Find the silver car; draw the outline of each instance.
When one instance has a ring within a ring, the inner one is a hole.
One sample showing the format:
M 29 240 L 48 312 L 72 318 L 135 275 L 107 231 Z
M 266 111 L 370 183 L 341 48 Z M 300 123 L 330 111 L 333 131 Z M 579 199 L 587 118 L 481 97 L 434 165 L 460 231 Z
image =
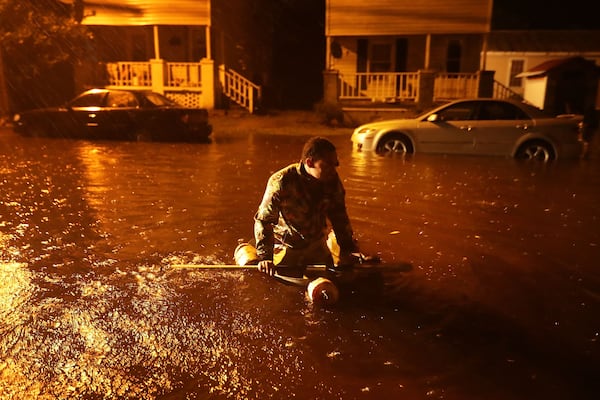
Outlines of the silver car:
M 355 129 L 351 139 L 354 146 L 361 150 L 374 151 L 383 154 L 395 153 L 399 154 L 424 153 L 494 155 L 548 161 L 560 158 L 573 158 L 582 155 L 583 144 L 579 130 L 579 124 L 582 120 L 582 115 L 572 115 L 550 116 L 534 106 L 516 101 L 492 99 L 465 99 L 451 102 L 411 119 L 387 120 L 365 124 Z

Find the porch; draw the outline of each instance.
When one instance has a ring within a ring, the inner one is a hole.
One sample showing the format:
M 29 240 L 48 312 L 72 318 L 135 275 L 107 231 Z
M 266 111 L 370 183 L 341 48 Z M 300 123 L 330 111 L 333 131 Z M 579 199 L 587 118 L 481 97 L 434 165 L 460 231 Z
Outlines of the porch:
M 325 71 L 325 98 L 334 99 L 341 102 L 350 102 L 354 101 L 363 102 L 398 104 L 403 103 L 433 103 L 462 98 L 490 97 L 505 98 L 519 95 L 493 79 L 493 71 L 479 71 L 472 73 L 451 73 L 427 71 L 422 70 L 417 72 L 389 73 L 365 73 L 343 74 L 333 71 Z M 334 89 L 333 93 L 327 93 L 328 85 L 330 90 Z
M 193 62 L 169 62 L 159 59 L 153 59 L 147 62 L 139 62 L 123 61 L 106 63 L 106 70 L 108 82 L 107 88 L 124 88 L 138 90 L 150 90 L 160 93 L 186 107 L 214 109 L 217 96 L 223 95 L 252 113 L 257 109 L 261 95 L 261 88 L 239 74 L 223 65 L 218 66 L 218 75 L 215 73 L 214 60 L 204 59 L 197 63 Z M 223 93 L 215 93 L 216 88 L 220 89 Z M 218 76 L 218 84 L 215 84 L 215 76 Z
M 351 73 L 342 74 L 337 71 L 330 70 L 324 72 L 324 104 L 336 104 L 354 122 L 364 122 L 370 120 L 384 118 L 402 118 L 427 109 L 437 104 L 461 98 L 491 97 L 496 98 L 522 98 L 518 94 L 493 79 L 495 71 L 479 71 L 472 73 L 451 73 L 422 70 L 415 72 L 387 73 Z

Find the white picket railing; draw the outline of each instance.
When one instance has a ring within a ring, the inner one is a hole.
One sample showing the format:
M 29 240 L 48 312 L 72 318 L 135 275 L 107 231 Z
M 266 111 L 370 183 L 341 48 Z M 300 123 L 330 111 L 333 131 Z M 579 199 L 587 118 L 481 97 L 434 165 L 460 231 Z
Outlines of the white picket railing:
M 414 102 L 418 99 L 420 78 L 419 72 L 406 72 L 390 73 L 359 73 L 339 75 L 339 100 L 369 100 L 373 102 Z M 261 95 L 261 88 L 240 74 L 222 65 L 218 67 L 220 83 L 223 93 L 229 98 L 252 113 L 257 110 Z M 442 73 L 435 73 L 434 84 L 434 101 L 441 101 L 478 96 L 480 74 L 476 73 Z M 106 64 L 110 86 L 144 89 L 152 88 L 152 64 L 148 62 L 115 62 Z M 164 77 L 161 83 L 164 90 L 193 92 L 199 95 L 202 89 L 201 64 L 189 62 L 165 62 L 164 67 Z M 494 97 L 501 98 L 520 96 L 495 82 L 494 87 Z
M 449 100 L 461 98 L 473 98 L 478 97 L 479 79 L 479 75 L 476 73 L 437 73 L 435 78 L 434 87 L 434 101 Z
M 418 73 L 414 73 L 360 73 L 340 75 L 340 99 L 362 99 L 369 98 L 373 101 L 391 102 L 400 101 L 416 101 L 418 90 Z
M 201 69 L 199 63 L 185 62 L 168 62 L 166 65 L 166 87 L 201 87 Z
M 140 87 L 152 87 L 151 64 L 148 62 L 113 62 L 106 64 L 109 84 L 115 86 Z
M 151 63 L 147 62 L 114 62 L 112 63 L 107 63 L 107 68 L 109 84 L 115 86 L 152 87 Z M 191 87 L 193 88 L 201 86 L 201 68 L 199 63 L 187 62 L 165 62 L 166 76 L 163 85 L 166 87 Z
M 223 93 L 229 98 L 241 106 L 245 108 L 251 113 L 255 112 L 260 101 L 261 95 L 261 87 L 255 84 L 240 74 L 222 65 L 219 68 L 219 75 Z
M 493 94 L 494 98 L 504 99 L 508 99 L 523 100 L 523 96 L 514 91 L 508 87 L 497 81 L 494 81 Z
M 400 73 L 360 73 L 340 75 L 340 100 L 350 100 L 354 99 L 369 100 L 373 102 L 391 102 L 416 101 L 419 93 L 419 72 L 413 72 L 409 73 L 404 72 Z M 440 101 L 461 98 L 478 97 L 479 73 L 436 73 L 434 84 L 434 101 Z

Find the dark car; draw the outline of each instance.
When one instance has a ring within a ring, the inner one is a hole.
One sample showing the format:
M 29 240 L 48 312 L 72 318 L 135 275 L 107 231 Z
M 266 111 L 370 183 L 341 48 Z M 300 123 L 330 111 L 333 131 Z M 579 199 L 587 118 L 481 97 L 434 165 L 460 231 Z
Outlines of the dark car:
M 183 107 L 159 93 L 148 91 L 141 91 L 97 88 L 86 91 L 61 107 L 30 110 L 15 115 L 13 128 L 15 132 L 27 136 L 41 136 L 86 139 L 191 142 L 207 141 L 213 129 L 208 121 L 208 112 L 204 109 L 195 109 Z
M 493 155 L 548 161 L 560 158 L 572 158 L 581 156 L 583 145 L 579 132 L 579 124 L 582 119 L 582 115 L 570 115 L 554 116 L 546 114 L 536 107 L 522 102 L 494 99 L 466 99 L 451 102 L 411 119 L 402 119 L 374 122 L 360 126 L 354 130 L 351 140 L 358 149 L 386 154 L 429 153 Z

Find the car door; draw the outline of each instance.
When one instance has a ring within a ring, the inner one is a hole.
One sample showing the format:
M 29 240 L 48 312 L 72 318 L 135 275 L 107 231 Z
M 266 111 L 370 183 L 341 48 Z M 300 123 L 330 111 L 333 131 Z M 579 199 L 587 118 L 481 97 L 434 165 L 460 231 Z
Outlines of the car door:
M 84 94 L 76 98 L 67 106 L 65 117 L 69 120 L 69 125 L 71 128 L 70 136 L 81 138 L 92 138 L 96 136 L 101 127 L 99 123 L 99 117 L 107 92 L 103 90 L 99 90 Z
M 430 153 L 465 154 L 469 154 L 473 152 L 473 138 L 471 134 L 472 123 L 476 112 L 476 102 L 466 101 L 465 102 L 455 103 L 437 111 L 424 120 L 420 122 L 414 133 L 415 140 L 417 143 L 417 151 Z
M 512 151 L 519 137 L 534 129 L 534 125 L 531 119 L 525 112 L 515 105 L 509 102 L 488 100 L 480 102 L 477 112 L 476 119 L 472 124 L 471 134 L 474 142 L 474 150 L 476 154 L 489 155 L 502 155 L 511 156 Z
M 105 106 L 100 113 L 98 118 L 99 130 L 103 139 L 107 139 L 126 140 L 135 137 L 137 129 L 135 114 L 139 112 L 139 103 L 135 94 L 129 91 L 117 90 L 112 90 L 108 92 L 105 101 Z

